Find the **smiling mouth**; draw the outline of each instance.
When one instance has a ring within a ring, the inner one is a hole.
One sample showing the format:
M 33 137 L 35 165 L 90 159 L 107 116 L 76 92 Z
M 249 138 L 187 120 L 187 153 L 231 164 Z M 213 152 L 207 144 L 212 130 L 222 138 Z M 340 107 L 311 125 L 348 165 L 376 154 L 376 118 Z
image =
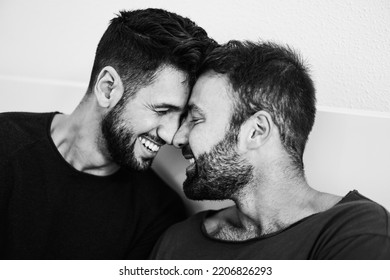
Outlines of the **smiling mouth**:
M 157 153 L 159 150 L 161 146 L 157 145 L 149 140 L 145 138 L 141 137 L 138 137 L 139 140 L 144 147 L 149 151 L 153 153 Z
M 187 169 L 191 169 L 194 168 L 195 164 L 196 165 L 195 157 L 194 159 L 193 155 L 184 155 L 185 159 L 189 162 L 189 166 L 188 164 Z
M 196 168 L 196 163 L 195 158 L 191 157 L 186 157 L 186 159 L 189 163 L 189 164 L 186 168 L 186 173 L 187 177 L 194 173 L 197 167 Z
M 191 164 L 188 167 L 188 168 L 192 168 L 196 163 L 195 158 L 189 146 L 187 144 L 186 146 L 182 148 L 182 154 L 185 159 L 189 161 L 188 162 Z

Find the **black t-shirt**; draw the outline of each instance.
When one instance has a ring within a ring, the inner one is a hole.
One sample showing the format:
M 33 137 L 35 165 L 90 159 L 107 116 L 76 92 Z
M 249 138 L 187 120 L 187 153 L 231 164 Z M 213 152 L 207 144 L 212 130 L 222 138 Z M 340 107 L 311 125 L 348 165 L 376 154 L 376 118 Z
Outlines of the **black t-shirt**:
M 337 205 L 326 211 L 309 216 L 280 231 L 257 238 L 244 241 L 224 241 L 213 238 L 208 235 L 203 225 L 205 218 L 216 213 L 216 211 L 207 211 L 199 213 L 180 223 L 172 226 L 163 236 L 155 247 L 151 256 L 152 259 L 273 259 L 292 259 L 390 259 L 390 221 L 389 214 L 383 207 L 361 195 L 356 191 L 352 191 L 340 201 Z
M 65 161 L 55 146 L 50 135 L 50 125 L 55 113 L 2 113 L 0 117 L 0 259 L 146 259 L 157 239 L 167 227 L 185 218 L 184 206 L 178 195 L 165 184 L 152 170 L 141 172 L 122 169 L 109 176 L 96 176 L 78 171 Z

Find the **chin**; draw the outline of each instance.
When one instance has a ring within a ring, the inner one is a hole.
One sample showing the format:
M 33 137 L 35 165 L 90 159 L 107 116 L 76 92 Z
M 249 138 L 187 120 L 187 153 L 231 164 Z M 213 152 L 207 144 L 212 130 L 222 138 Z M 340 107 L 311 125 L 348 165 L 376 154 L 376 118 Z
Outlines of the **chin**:
M 153 162 L 153 159 L 155 158 L 149 159 L 137 159 L 133 157 L 129 160 L 128 158 L 124 159 L 117 160 L 116 163 L 122 167 L 128 169 L 140 171 L 144 171 L 150 168 Z
M 148 159 L 150 160 L 142 160 L 141 162 L 137 162 L 137 165 L 133 166 L 133 170 L 134 169 L 138 171 L 145 171 L 149 169 L 149 167 L 150 169 L 153 162 L 153 159 Z
M 149 169 L 150 168 L 151 168 L 153 161 L 153 159 L 148 159 L 150 160 L 145 161 L 147 160 L 143 160 L 141 164 L 140 162 L 138 165 L 138 169 L 136 170 L 140 171 L 144 171 Z

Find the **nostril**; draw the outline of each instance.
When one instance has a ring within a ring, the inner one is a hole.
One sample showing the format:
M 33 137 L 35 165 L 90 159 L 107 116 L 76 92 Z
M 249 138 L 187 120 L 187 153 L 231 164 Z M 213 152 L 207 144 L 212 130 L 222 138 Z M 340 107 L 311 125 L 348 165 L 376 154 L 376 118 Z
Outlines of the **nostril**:
M 178 148 L 182 148 L 183 144 L 182 143 L 177 141 L 173 141 L 173 145 Z

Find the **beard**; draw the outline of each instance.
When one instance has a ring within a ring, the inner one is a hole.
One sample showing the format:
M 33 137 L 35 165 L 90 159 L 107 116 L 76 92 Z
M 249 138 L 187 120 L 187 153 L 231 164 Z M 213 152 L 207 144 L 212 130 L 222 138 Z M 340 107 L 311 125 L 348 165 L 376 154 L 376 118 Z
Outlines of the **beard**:
M 210 151 L 199 156 L 194 166 L 186 172 L 187 177 L 183 184 L 184 193 L 189 199 L 196 200 L 218 200 L 233 199 L 238 196 L 240 191 L 253 179 L 253 167 L 247 162 L 240 157 L 236 150 L 237 145 L 232 136 L 230 131 L 226 133 L 223 140 L 216 144 Z
M 122 167 L 137 170 L 146 170 L 151 166 L 153 159 L 143 159 L 137 160 L 134 154 L 134 148 L 137 137 L 134 133 L 130 122 L 123 119 L 123 113 L 126 103 L 126 99 L 122 98 L 115 107 L 104 116 L 101 125 L 102 135 L 109 155 L 113 161 Z

